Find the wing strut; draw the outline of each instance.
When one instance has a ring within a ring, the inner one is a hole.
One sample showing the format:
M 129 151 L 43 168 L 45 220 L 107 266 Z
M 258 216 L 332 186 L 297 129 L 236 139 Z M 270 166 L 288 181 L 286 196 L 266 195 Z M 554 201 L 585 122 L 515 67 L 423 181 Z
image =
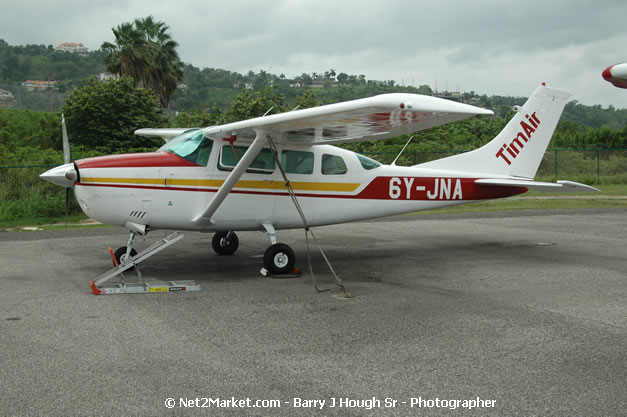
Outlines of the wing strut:
M 276 163 L 285 182 L 285 186 L 302 220 L 305 227 L 305 236 L 307 247 L 307 254 L 309 270 L 315 287 L 318 293 L 328 291 L 329 289 L 320 290 L 317 284 L 313 271 L 311 260 L 310 249 L 308 235 L 310 233 L 315 243 L 333 275 L 335 278 L 335 284 L 342 289 L 345 298 L 352 298 L 352 296 L 343 285 L 343 281 L 339 278 L 315 236 L 297 199 L 290 182 L 282 166 L 276 146 L 270 135 L 267 135 L 267 141 L 270 147 Z
M 194 222 L 207 221 L 211 222 L 211 218 L 246 170 L 257 156 L 263 147 L 266 141 L 266 133 L 260 130 L 257 130 L 255 139 L 238 162 L 223 184 L 219 189 L 204 211 L 193 220 Z

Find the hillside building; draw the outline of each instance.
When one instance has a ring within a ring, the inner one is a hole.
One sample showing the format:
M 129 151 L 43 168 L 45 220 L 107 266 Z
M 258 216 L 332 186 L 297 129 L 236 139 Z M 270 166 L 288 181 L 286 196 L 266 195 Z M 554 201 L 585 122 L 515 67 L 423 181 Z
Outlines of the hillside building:
M 99 74 L 99 80 L 101 81 L 116 80 L 120 78 L 119 74 L 114 74 L 110 72 L 104 72 Z
M 81 43 L 62 43 L 55 48 L 56 51 L 67 52 L 72 53 L 76 53 L 80 55 L 87 55 L 89 52 L 88 48 L 84 47 L 85 46 Z
M 1 89 L 0 90 L 0 100 L 11 100 L 14 98 L 13 94 L 9 91 Z
M 47 81 L 33 80 L 28 80 L 24 82 L 23 81 L 22 86 L 24 87 L 29 91 L 33 91 L 36 89 L 56 89 L 57 87 L 57 81 L 53 81 L 45 80 Z

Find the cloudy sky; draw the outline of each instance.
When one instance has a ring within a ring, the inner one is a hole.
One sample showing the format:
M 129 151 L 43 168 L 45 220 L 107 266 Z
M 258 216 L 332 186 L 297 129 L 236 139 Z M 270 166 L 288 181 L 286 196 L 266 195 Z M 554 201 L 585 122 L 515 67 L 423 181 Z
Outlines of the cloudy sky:
M 544 80 L 548 85 L 568 90 L 580 103 L 627 108 L 627 90 L 616 88 L 601 78 L 601 71 L 611 64 L 627 62 L 627 2 L 623 0 L 477 0 L 473 1 L 371 0 L 227 0 L 89 0 L 0 0 L 0 37 L 12 45 L 32 43 L 57 45 L 63 42 L 81 42 L 91 49 L 97 49 L 105 41 L 114 41 L 111 28 L 139 17 L 151 15 L 169 25 L 172 37 L 178 42 L 181 59 L 198 67 L 220 68 L 244 73 L 261 70 L 293 77 L 302 73 L 323 72 L 330 69 L 356 75 L 365 74 L 368 80 L 392 80 L 409 85 L 427 84 L 440 90 L 474 91 L 481 94 L 527 96 Z

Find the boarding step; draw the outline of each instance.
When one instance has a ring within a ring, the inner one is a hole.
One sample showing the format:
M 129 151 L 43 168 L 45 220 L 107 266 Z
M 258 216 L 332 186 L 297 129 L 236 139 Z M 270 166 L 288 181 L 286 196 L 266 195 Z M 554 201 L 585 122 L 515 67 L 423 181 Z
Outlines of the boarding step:
M 131 258 L 109 270 L 90 282 L 93 293 L 97 295 L 102 294 L 139 293 L 187 291 L 196 291 L 200 290 L 200 286 L 193 281 L 144 282 L 139 266 L 140 263 L 180 240 L 185 236 L 179 232 L 174 232 Z M 135 268 L 139 281 L 134 283 L 126 283 L 124 277 L 123 272 Z M 110 284 L 105 284 L 114 277 L 119 277 L 122 283 Z
M 129 283 L 107 284 L 97 287 L 92 280 L 90 283 L 92 291 L 95 295 L 132 294 L 147 293 L 181 292 L 199 291 L 201 286 L 194 282 L 196 281 L 188 280 L 186 281 L 152 282 L 136 283 Z

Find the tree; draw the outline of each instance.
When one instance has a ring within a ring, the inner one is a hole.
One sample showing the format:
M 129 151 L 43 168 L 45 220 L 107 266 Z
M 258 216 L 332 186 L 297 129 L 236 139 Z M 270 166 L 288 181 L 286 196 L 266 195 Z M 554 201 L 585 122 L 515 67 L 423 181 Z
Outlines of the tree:
M 205 127 L 215 125 L 221 116 L 221 111 L 217 108 L 213 108 L 211 112 L 203 111 L 199 109 L 194 109 L 177 113 L 175 116 L 170 118 L 170 127 L 180 127 L 184 128 L 199 127 Z
M 298 107 L 298 109 L 302 109 L 320 106 L 323 104 L 315 95 L 312 91 L 305 91 L 304 93 L 298 96 L 293 104 L 292 108 Z
M 268 110 L 272 109 L 271 114 L 280 113 L 286 111 L 284 96 L 274 88 L 266 84 L 262 89 L 258 91 L 242 90 L 232 103 L 230 107 L 223 114 L 220 123 L 228 123 L 263 116 Z
M 308 85 L 311 85 L 312 81 L 312 79 L 310 75 L 306 73 L 302 73 L 299 77 L 295 78 L 301 83 L 302 86 Z
M 66 101 L 62 111 L 65 115 L 69 136 L 72 144 L 83 145 L 90 149 L 100 149 L 107 152 L 125 152 L 135 148 L 153 148 L 161 144 L 160 139 L 140 137 L 133 134 L 137 128 L 151 127 L 158 127 L 164 124 L 163 118 L 153 95 L 148 89 L 135 89 L 131 77 L 126 77 L 106 82 L 101 82 L 92 77 L 85 87 L 73 90 Z
M 133 77 L 135 87 L 151 88 L 159 100 L 161 107 L 167 108 L 171 96 L 175 92 L 179 82 L 183 81 L 183 65 L 176 50 L 178 45 L 168 33 L 169 27 L 163 22 L 157 22 L 150 16 L 142 19 L 136 19 L 131 23 L 123 23 L 112 30 L 115 36 L 115 44 L 104 42 L 101 47 L 106 52 L 105 63 L 110 72 Z

